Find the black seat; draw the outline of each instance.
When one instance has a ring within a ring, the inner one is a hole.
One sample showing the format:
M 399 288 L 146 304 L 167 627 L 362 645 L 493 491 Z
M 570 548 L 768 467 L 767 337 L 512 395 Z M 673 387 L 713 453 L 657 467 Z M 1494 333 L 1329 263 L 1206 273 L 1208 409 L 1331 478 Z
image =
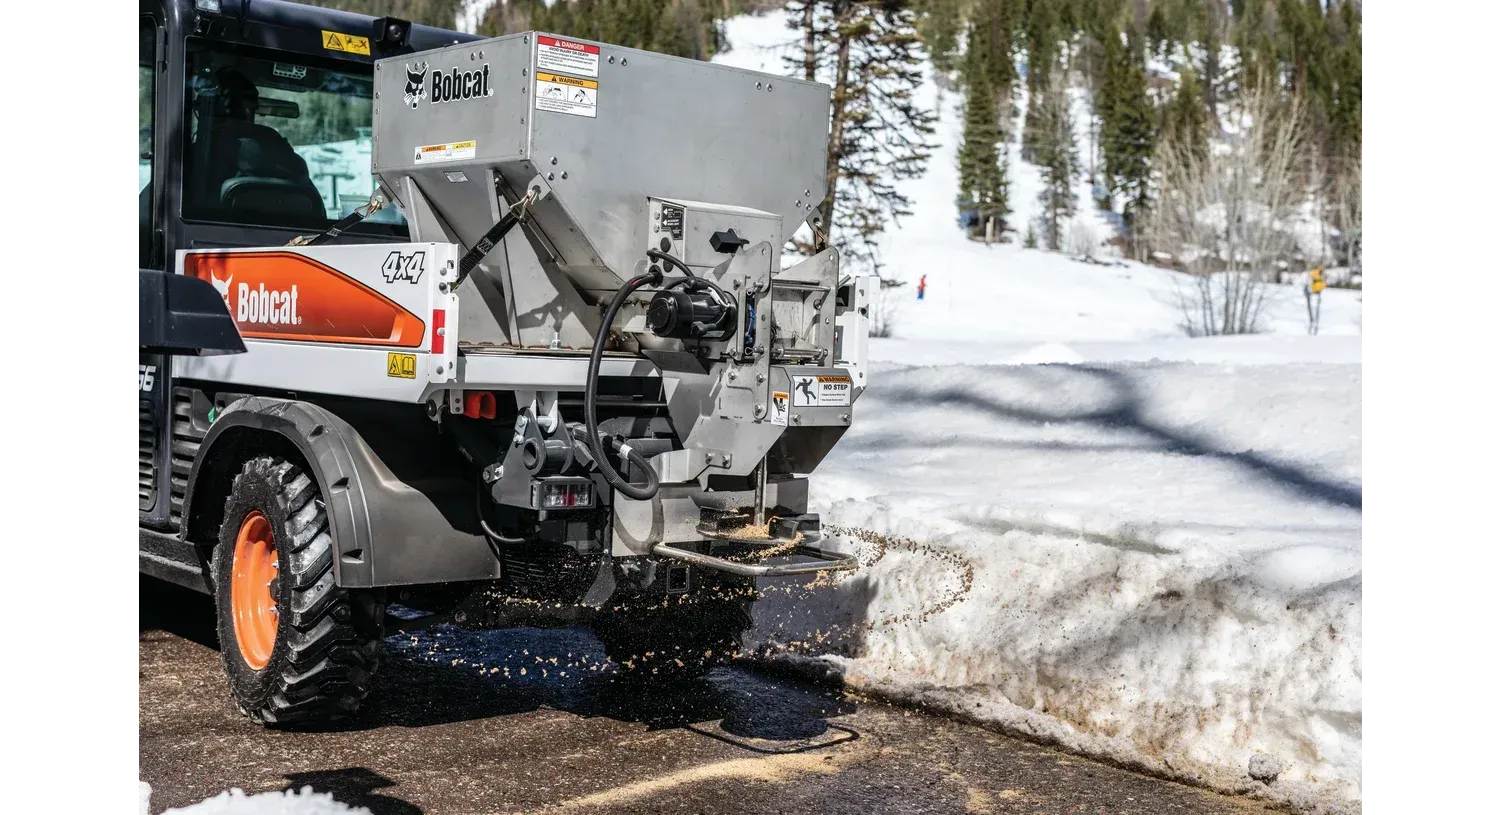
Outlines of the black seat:
M 238 176 L 223 182 L 220 189 L 220 206 L 231 212 L 253 212 L 271 221 L 294 225 L 312 223 L 327 216 L 321 196 L 309 182 L 277 178 Z

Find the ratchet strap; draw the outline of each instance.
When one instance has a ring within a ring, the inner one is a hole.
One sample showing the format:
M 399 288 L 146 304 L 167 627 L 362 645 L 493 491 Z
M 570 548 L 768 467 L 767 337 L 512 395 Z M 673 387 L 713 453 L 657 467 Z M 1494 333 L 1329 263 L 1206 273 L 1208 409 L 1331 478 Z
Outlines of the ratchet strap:
M 384 207 L 384 202 L 378 192 L 373 195 L 368 203 L 358 208 L 334 224 L 321 234 L 313 236 L 299 236 L 292 239 L 287 246 L 297 246 L 318 245 L 327 242 L 336 238 L 370 215 Z
M 514 226 L 526 217 L 534 194 L 528 193 L 507 211 L 505 215 L 486 232 L 480 239 L 459 261 L 458 272 L 454 285 L 461 283 L 467 276 L 505 236 Z

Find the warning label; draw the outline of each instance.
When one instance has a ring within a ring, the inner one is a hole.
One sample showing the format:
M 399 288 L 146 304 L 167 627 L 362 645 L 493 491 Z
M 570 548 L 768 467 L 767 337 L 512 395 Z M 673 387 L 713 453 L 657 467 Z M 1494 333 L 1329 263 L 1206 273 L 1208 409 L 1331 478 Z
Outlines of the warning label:
M 387 376 L 395 378 L 415 379 L 416 373 L 416 359 L 414 354 L 388 353 Z
M 358 54 L 366 56 L 370 56 L 369 38 L 351 35 L 333 31 L 323 30 L 321 32 L 324 49 Z
M 477 143 L 471 140 L 467 141 L 445 144 L 418 146 L 415 151 L 414 163 L 425 164 L 474 158 Z
M 538 36 L 536 67 L 538 71 L 558 71 L 592 77 L 599 77 L 600 50 L 598 46 L 564 40 L 546 36 Z
M 771 422 L 777 425 L 786 426 L 789 406 L 789 394 L 785 392 L 772 392 L 771 397 Z
M 793 406 L 804 407 L 849 406 L 852 384 L 850 377 L 839 375 L 821 375 L 817 376 L 793 376 Z
M 596 114 L 598 90 L 598 84 L 595 80 L 584 79 L 539 71 L 536 75 L 536 109 L 540 110 L 594 118 Z

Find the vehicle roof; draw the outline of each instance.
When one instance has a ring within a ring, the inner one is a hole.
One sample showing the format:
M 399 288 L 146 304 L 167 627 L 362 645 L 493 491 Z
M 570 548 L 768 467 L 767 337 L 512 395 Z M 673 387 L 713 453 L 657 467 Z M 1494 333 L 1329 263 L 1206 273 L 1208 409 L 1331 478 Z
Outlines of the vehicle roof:
M 477 35 L 413 23 L 408 38 L 408 48 L 391 54 L 382 54 L 375 50 L 373 40 L 375 16 L 279 0 L 221 0 L 221 16 L 229 25 L 223 36 L 228 39 L 327 57 L 369 63 L 386 56 L 430 50 L 455 44 L 485 39 Z M 330 50 L 323 46 L 323 31 L 371 38 L 371 54 L 365 55 L 347 51 Z M 167 5 L 176 6 L 183 20 L 189 20 L 197 13 L 194 0 L 160 0 Z

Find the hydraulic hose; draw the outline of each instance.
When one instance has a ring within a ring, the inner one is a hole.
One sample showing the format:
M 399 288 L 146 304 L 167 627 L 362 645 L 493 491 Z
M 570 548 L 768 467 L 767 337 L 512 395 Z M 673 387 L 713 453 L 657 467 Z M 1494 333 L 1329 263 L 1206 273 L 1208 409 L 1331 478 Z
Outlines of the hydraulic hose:
M 654 470 L 642 455 L 617 439 L 613 440 L 625 459 L 645 473 L 646 483 L 642 485 L 631 484 L 615 470 L 605 452 L 598 429 L 596 415 L 599 371 L 612 324 L 620 308 L 631 293 L 647 285 L 659 285 L 664 277 L 659 271 L 650 271 L 631 279 L 617 291 L 604 314 L 590 355 L 586 378 L 584 409 L 586 429 L 585 440 L 589 450 L 606 481 L 619 492 L 635 500 L 650 500 L 659 490 L 659 480 Z
M 707 278 L 698 278 L 684 262 L 672 255 L 658 250 L 653 249 L 647 251 L 647 257 L 679 268 L 687 277 L 675 281 L 667 287 L 674 288 L 684 285 L 691 285 L 698 288 L 705 287 L 710 288 L 718 294 L 724 304 L 733 304 L 735 300 L 717 284 Z

